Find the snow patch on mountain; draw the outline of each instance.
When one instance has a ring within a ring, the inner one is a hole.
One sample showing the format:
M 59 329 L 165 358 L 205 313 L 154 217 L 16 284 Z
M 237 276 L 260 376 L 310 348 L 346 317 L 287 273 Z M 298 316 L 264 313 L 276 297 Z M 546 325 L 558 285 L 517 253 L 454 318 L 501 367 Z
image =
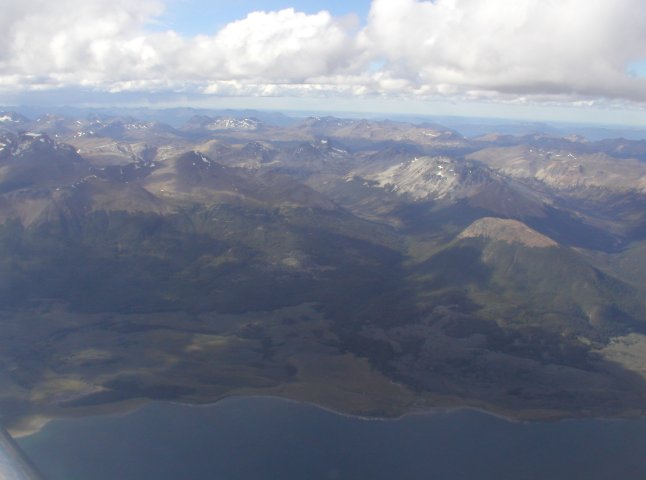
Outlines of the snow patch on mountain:
M 406 194 L 417 200 L 432 198 L 441 198 L 447 196 L 456 189 L 459 184 L 460 180 L 453 161 L 445 157 L 416 157 L 409 161 L 400 163 L 380 172 L 367 176 L 366 179 L 376 182 L 380 187 L 401 194 Z

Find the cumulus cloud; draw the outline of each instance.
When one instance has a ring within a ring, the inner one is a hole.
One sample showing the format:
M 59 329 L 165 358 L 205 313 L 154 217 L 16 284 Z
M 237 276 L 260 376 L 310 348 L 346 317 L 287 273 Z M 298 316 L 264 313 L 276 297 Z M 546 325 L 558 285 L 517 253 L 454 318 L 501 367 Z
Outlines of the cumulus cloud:
M 476 0 L 373 0 L 367 24 L 362 26 L 354 18 L 336 18 L 326 11 L 310 15 L 290 9 L 273 12 L 254 12 L 211 35 L 185 37 L 176 32 L 154 30 L 151 25 L 164 9 L 161 0 L 58 0 L 20 0 L 3 7 L 0 25 L 4 38 L 0 45 L 0 91 L 56 89 L 81 86 L 102 91 L 178 91 L 225 95 L 269 95 L 280 96 L 321 95 L 380 95 L 384 96 L 519 99 L 574 101 L 605 99 L 646 102 L 646 80 L 627 73 L 634 62 L 646 59 L 646 4 L 641 0 Z
M 80 71 L 97 71 L 108 66 L 101 62 L 103 52 L 118 45 L 127 49 L 127 42 L 140 35 L 147 20 L 161 13 L 162 5 L 154 0 L 131 2 L 127 0 L 100 1 L 63 0 L 52 2 L 45 0 L 19 0 L 3 5 L 3 13 L 0 17 L 0 30 L 4 37 L 0 45 L 0 71 L 3 75 L 15 73 L 34 76 L 73 73 Z
M 488 92 L 519 95 L 552 94 L 573 94 L 646 100 L 645 83 L 626 74 L 630 62 L 646 58 L 646 4 L 640 0 L 516 0 L 512 2 L 489 0 L 439 0 L 435 2 L 374 0 L 364 40 L 375 53 L 388 61 L 386 68 L 396 76 L 413 79 L 418 89 L 440 93 L 468 93 L 484 95 Z

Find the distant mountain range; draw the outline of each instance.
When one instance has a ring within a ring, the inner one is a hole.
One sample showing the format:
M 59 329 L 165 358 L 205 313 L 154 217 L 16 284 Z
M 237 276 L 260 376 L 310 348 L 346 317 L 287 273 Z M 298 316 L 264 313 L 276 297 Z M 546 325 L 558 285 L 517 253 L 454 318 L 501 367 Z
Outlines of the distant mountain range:
M 174 126 L 130 117 L 42 115 L 32 120 L 16 112 L 0 112 L 0 314 L 7 333 L 0 342 L 0 358 L 9 373 L 1 378 L 0 410 L 14 426 L 36 415 L 57 415 L 143 397 L 205 403 L 232 393 L 268 393 L 309 400 L 354 413 L 391 415 L 436 405 L 475 405 L 525 418 L 642 413 L 646 395 L 646 367 L 636 360 L 646 351 L 646 173 L 646 140 L 602 140 L 537 134 L 513 136 L 492 131 L 471 139 L 441 125 L 319 117 L 290 121 L 276 117 L 195 115 Z

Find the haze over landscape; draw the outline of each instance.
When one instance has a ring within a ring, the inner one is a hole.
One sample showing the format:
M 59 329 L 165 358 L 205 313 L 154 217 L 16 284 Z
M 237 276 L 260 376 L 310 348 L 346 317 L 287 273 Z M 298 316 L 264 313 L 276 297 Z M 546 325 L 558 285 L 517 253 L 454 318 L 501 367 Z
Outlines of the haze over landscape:
M 471 407 L 519 420 L 642 418 L 646 397 L 646 4 L 636 0 L 495 1 L 479 0 L 312 2 L 241 2 L 64 0 L 60 3 L 28 0 L 9 3 L 0 19 L 5 41 L 0 44 L 0 355 L 0 419 L 11 434 L 33 439 L 50 420 L 130 411 L 155 400 L 202 406 L 232 396 L 272 396 L 307 402 L 361 418 L 394 417 L 441 408 Z M 319 415 L 301 410 L 305 422 Z

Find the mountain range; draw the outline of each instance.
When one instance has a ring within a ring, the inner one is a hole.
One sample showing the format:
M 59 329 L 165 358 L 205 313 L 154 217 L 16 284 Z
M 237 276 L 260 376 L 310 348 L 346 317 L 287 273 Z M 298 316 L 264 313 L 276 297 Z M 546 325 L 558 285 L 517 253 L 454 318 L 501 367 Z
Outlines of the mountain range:
M 180 126 L 101 113 L 79 118 L 45 114 L 33 120 L 13 111 L 0 112 L 0 320 L 6 333 L 0 341 L 0 358 L 7 373 L 1 376 L 0 410 L 9 424 L 20 429 L 42 416 L 71 415 L 144 399 L 169 399 L 200 403 L 239 393 L 273 394 L 316 402 L 343 411 L 368 415 L 395 415 L 439 405 L 472 405 L 522 418 L 644 413 L 646 366 L 639 361 L 646 348 L 646 140 L 594 140 L 545 134 L 511 135 L 494 132 L 470 138 L 440 125 L 324 117 L 264 119 L 233 113 L 221 116 L 196 115 Z

